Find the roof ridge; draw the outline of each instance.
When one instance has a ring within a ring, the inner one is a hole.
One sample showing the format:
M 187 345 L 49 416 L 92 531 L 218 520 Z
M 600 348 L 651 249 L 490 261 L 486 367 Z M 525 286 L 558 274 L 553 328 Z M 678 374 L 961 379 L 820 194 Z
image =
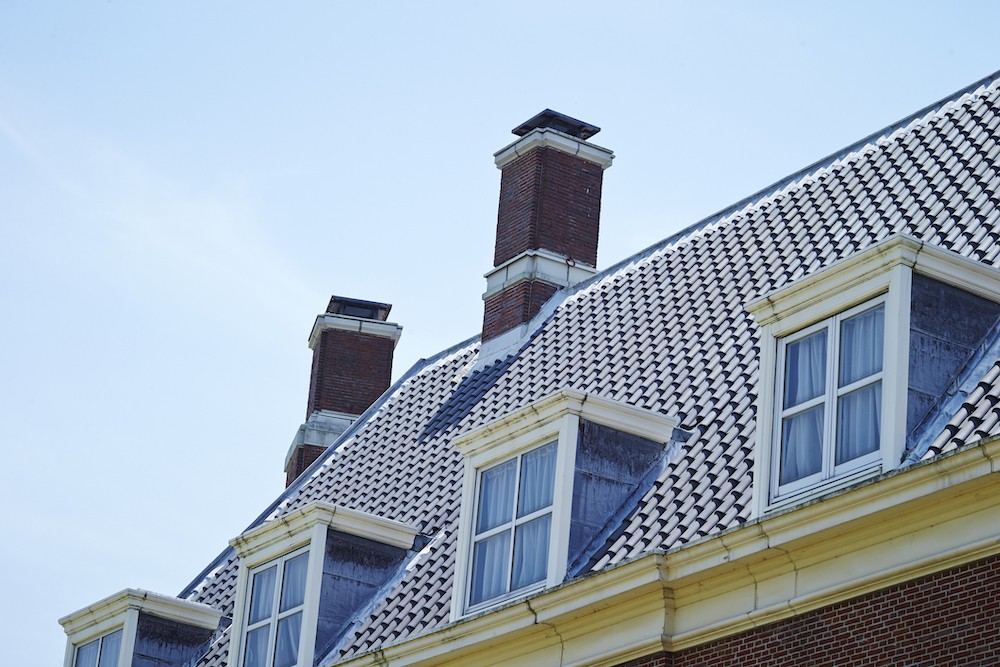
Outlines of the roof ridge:
M 580 291 L 616 273 L 631 264 L 637 263 L 726 217 L 745 209 L 825 168 L 830 167 L 840 160 L 863 149 L 881 139 L 887 137 L 919 120 L 942 110 L 948 105 L 959 101 L 963 97 L 1000 80 L 1000 70 L 998 70 L 916 111 L 830 154 L 727 206 L 623 259 L 570 288 L 570 294 Z

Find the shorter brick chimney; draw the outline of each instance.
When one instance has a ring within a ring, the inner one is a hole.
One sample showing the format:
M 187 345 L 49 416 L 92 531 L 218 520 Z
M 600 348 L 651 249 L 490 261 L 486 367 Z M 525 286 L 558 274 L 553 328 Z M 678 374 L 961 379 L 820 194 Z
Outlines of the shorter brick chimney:
M 325 313 L 317 316 L 308 342 L 313 352 L 306 420 L 299 429 L 285 458 L 286 488 L 335 441 L 355 419 L 376 401 L 388 388 L 391 382 L 393 352 L 402 330 L 401 326 L 386 321 L 391 308 L 390 304 L 333 296 Z
M 487 273 L 481 359 L 513 345 L 525 335 L 524 327 L 558 289 L 577 283 L 596 273 L 597 252 L 603 171 L 611 165 L 614 154 L 609 150 L 587 142 L 600 128 L 547 109 L 513 130 L 521 138 L 495 154 L 496 165 L 502 171 L 494 263 L 494 269 Z

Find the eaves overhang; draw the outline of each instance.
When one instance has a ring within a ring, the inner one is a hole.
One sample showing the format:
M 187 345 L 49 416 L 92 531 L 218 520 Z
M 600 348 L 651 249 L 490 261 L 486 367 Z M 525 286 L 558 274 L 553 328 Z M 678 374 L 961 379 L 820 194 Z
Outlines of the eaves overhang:
M 994 520 L 1000 505 L 1000 438 L 994 438 L 825 496 L 800 507 L 783 509 L 694 543 L 664 551 L 654 551 L 519 600 L 340 663 L 351 667 L 457 665 L 614 665 L 662 650 L 680 651 L 936 572 L 1000 553 L 1000 538 Z

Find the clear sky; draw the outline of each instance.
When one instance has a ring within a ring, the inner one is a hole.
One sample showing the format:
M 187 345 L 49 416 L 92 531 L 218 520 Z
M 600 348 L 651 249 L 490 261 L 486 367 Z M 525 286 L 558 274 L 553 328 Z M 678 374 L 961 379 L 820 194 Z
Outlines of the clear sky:
M 606 174 L 599 266 L 606 266 L 1000 68 L 1000 2 L 689 3 L 523 2 L 74 2 L 0 0 L 0 502 L 5 511 L 0 543 L 0 634 L 4 665 L 60 665 L 65 639 L 56 619 L 128 586 L 175 595 L 282 490 L 284 455 L 305 411 L 310 356 L 306 335 L 331 293 L 394 303 L 391 319 L 405 328 L 396 352 L 395 378 L 417 361 L 478 332 L 485 273 L 491 266 L 499 177 L 491 154 L 514 139 L 508 131 L 547 106 L 604 128 L 592 141 L 616 151 L 616 162 Z

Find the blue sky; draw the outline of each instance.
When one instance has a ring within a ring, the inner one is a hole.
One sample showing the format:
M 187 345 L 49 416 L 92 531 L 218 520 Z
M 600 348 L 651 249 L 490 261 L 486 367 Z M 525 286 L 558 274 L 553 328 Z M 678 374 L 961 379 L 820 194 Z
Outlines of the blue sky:
M 64 640 L 57 618 L 128 586 L 175 594 L 281 491 L 283 457 L 305 410 L 310 355 L 305 338 L 331 293 L 394 303 L 391 319 L 403 325 L 394 374 L 479 331 L 485 273 L 491 266 L 499 175 L 491 155 L 512 140 L 509 130 L 547 106 L 604 128 L 592 141 L 615 150 L 616 164 L 606 173 L 599 263 L 602 268 L 1000 68 L 996 35 L 1000 6 L 989 2 L 705 3 L 504 3 L 24 2 L 0 0 L 0 500 L 8 512 L 0 561 L 0 586 L 17 605 L 3 605 L 0 631 L 10 665 L 59 664 Z

